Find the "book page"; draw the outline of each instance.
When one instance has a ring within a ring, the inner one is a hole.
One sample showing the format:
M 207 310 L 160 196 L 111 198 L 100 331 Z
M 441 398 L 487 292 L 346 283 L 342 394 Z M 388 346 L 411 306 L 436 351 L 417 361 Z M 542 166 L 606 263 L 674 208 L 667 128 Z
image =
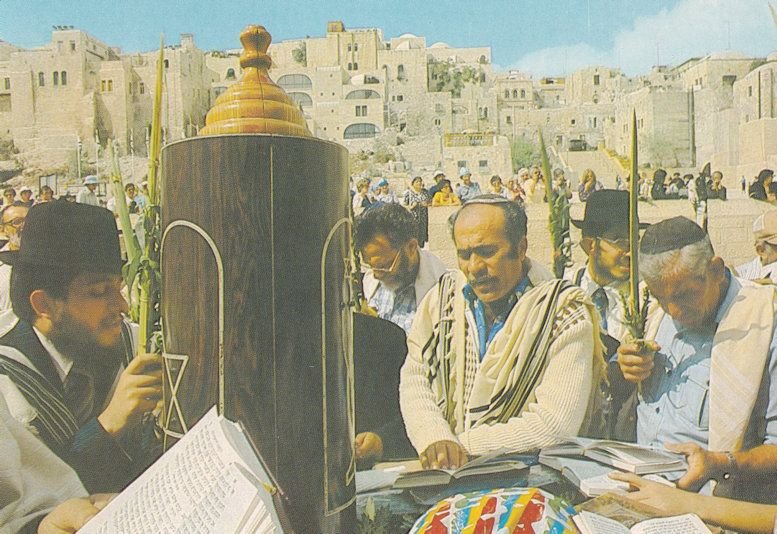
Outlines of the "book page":
M 583 511 L 573 517 L 573 521 L 583 534 L 629 534 L 628 528 L 613 520 L 588 511 Z
M 611 478 L 607 474 L 592 477 L 581 480 L 579 488 L 581 492 L 590 497 L 598 496 L 608 492 L 621 492 L 626 493 L 629 488 L 629 483 L 618 481 Z
M 242 510 L 232 509 L 235 488 L 240 480 L 238 471 L 230 466 L 234 464 L 242 465 L 240 458 L 229 445 L 221 430 L 219 418 L 214 407 L 178 442 L 80 531 L 84 534 L 122 532 L 142 533 L 192 531 L 187 526 L 197 525 L 201 531 L 208 532 L 218 524 L 224 514 L 241 514 Z M 251 493 L 256 494 L 258 490 L 254 486 Z
M 647 520 L 632 527 L 633 534 L 710 534 L 711 532 L 696 514 L 686 514 L 679 516 Z
M 630 527 L 644 520 L 655 518 L 661 516 L 661 511 L 640 502 L 632 500 L 623 495 L 611 493 L 606 494 L 581 504 L 575 508 L 579 511 L 589 511 L 612 519 L 623 525 Z

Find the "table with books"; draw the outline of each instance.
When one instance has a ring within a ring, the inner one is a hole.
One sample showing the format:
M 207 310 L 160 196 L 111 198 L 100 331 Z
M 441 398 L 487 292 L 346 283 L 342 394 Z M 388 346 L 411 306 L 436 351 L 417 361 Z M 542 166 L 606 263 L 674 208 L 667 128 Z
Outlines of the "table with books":
M 649 449 L 626 443 L 576 438 L 542 450 L 539 454 L 521 455 L 498 451 L 475 459 L 455 471 L 438 470 L 422 471 L 417 461 L 382 463 L 371 470 L 357 473 L 357 510 L 361 532 L 379 531 L 441 532 L 440 526 L 486 525 L 488 521 L 501 529 L 511 518 L 520 518 L 509 525 L 530 519 L 532 524 L 557 525 L 555 532 L 574 532 L 572 524 L 585 534 L 603 532 L 661 532 L 668 528 L 680 528 L 682 532 L 697 533 L 711 532 L 695 515 L 665 519 L 658 517 L 661 512 L 621 496 L 627 488 L 624 483 L 611 480 L 606 474 L 616 469 L 636 473 L 670 484 L 655 473 L 661 473 L 673 480 L 672 473 L 685 469 L 683 457 L 668 452 Z

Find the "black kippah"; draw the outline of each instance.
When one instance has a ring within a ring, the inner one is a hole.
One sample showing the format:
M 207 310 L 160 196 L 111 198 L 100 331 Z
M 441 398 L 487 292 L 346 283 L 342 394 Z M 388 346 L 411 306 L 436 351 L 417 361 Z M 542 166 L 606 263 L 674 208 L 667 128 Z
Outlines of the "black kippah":
M 686 217 L 678 216 L 651 225 L 645 232 L 640 242 L 640 253 L 649 255 L 653 255 L 674 250 L 678 250 L 686 246 L 700 241 L 705 238 L 706 234 L 701 227 Z

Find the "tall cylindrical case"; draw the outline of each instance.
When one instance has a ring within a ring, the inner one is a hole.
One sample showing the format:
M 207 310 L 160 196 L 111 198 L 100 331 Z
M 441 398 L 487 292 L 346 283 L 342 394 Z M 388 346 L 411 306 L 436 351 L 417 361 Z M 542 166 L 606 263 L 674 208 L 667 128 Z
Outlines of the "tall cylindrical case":
M 162 152 L 162 308 L 168 417 L 166 428 L 168 442 L 191 426 L 216 402 L 228 418 L 241 421 L 288 498 L 291 524 L 299 532 L 349 532 L 355 527 L 353 435 L 352 330 L 349 275 L 350 228 L 347 150 L 339 145 L 312 138 L 258 134 L 200 136 L 169 144 Z

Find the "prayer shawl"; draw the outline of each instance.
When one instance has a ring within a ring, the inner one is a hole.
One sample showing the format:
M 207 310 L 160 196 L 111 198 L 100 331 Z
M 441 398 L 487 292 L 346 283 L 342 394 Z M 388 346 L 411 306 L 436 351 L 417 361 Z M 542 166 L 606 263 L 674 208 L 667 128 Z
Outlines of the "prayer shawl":
M 21 352 L 22 347 L 0 346 L 0 392 L 5 398 L 10 411 L 15 418 L 28 426 L 54 451 L 58 451 L 73 438 L 79 427 L 73 414 L 64 402 L 62 387 L 57 376 L 45 376 L 50 374 L 35 366 L 27 355 Z M 121 364 L 125 368 L 133 356 L 132 331 L 127 323 L 122 323 L 122 337 L 124 360 Z M 31 338 L 29 334 L 24 337 L 37 341 L 37 337 Z M 13 328 L 19 327 L 18 322 Z
M 742 450 L 769 356 L 771 340 L 775 326 L 774 319 L 777 306 L 775 290 L 770 286 L 763 286 L 740 280 L 742 288 L 715 332 L 711 354 L 709 414 L 710 412 L 708 450 L 713 451 L 737 451 Z M 646 339 L 655 339 L 660 325 L 666 314 L 658 305 L 651 311 L 646 330 Z
M 0 534 L 8 534 L 37 531 L 34 527 L 37 523 L 36 519 L 67 499 L 86 496 L 86 492 L 74 471 L 51 451 L 41 440 L 15 419 L 10 413 L 4 399 L 0 398 Z
M 580 289 L 563 280 L 548 280 L 550 273 L 532 263 L 528 276 L 535 287 L 524 294 L 507 317 L 504 327 L 490 344 L 478 369 L 471 368 L 467 361 L 477 360 L 477 342 L 473 340 L 476 331 L 466 321 L 454 319 L 465 317 L 466 302 L 461 293 L 465 280 L 460 271 L 451 271 L 442 276 L 438 287 L 439 295 L 439 314 L 431 336 L 421 352 L 428 381 L 441 411 L 455 433 L 478 426 L 502 423 L 521 414 L 528 403 L 535 401 L 534 391 L 542 379 L 549 357 L 548 349 L 554 340 L 553 328 L 559 312 L 574 301 L 582 303 L 588 308 L 588 316 L 594 320 L 594 332 L 598 332 L 598 319 L 593 306 Z M 600 343 L 594 342 L 594 379 L 598 384 L 604 375 Z M 458 384 L 472 381 L 464 378 L 473 374 L 475 380 L 469 392 Z M 592 387 L 593 392 L 598 393 L 600 388 Z

